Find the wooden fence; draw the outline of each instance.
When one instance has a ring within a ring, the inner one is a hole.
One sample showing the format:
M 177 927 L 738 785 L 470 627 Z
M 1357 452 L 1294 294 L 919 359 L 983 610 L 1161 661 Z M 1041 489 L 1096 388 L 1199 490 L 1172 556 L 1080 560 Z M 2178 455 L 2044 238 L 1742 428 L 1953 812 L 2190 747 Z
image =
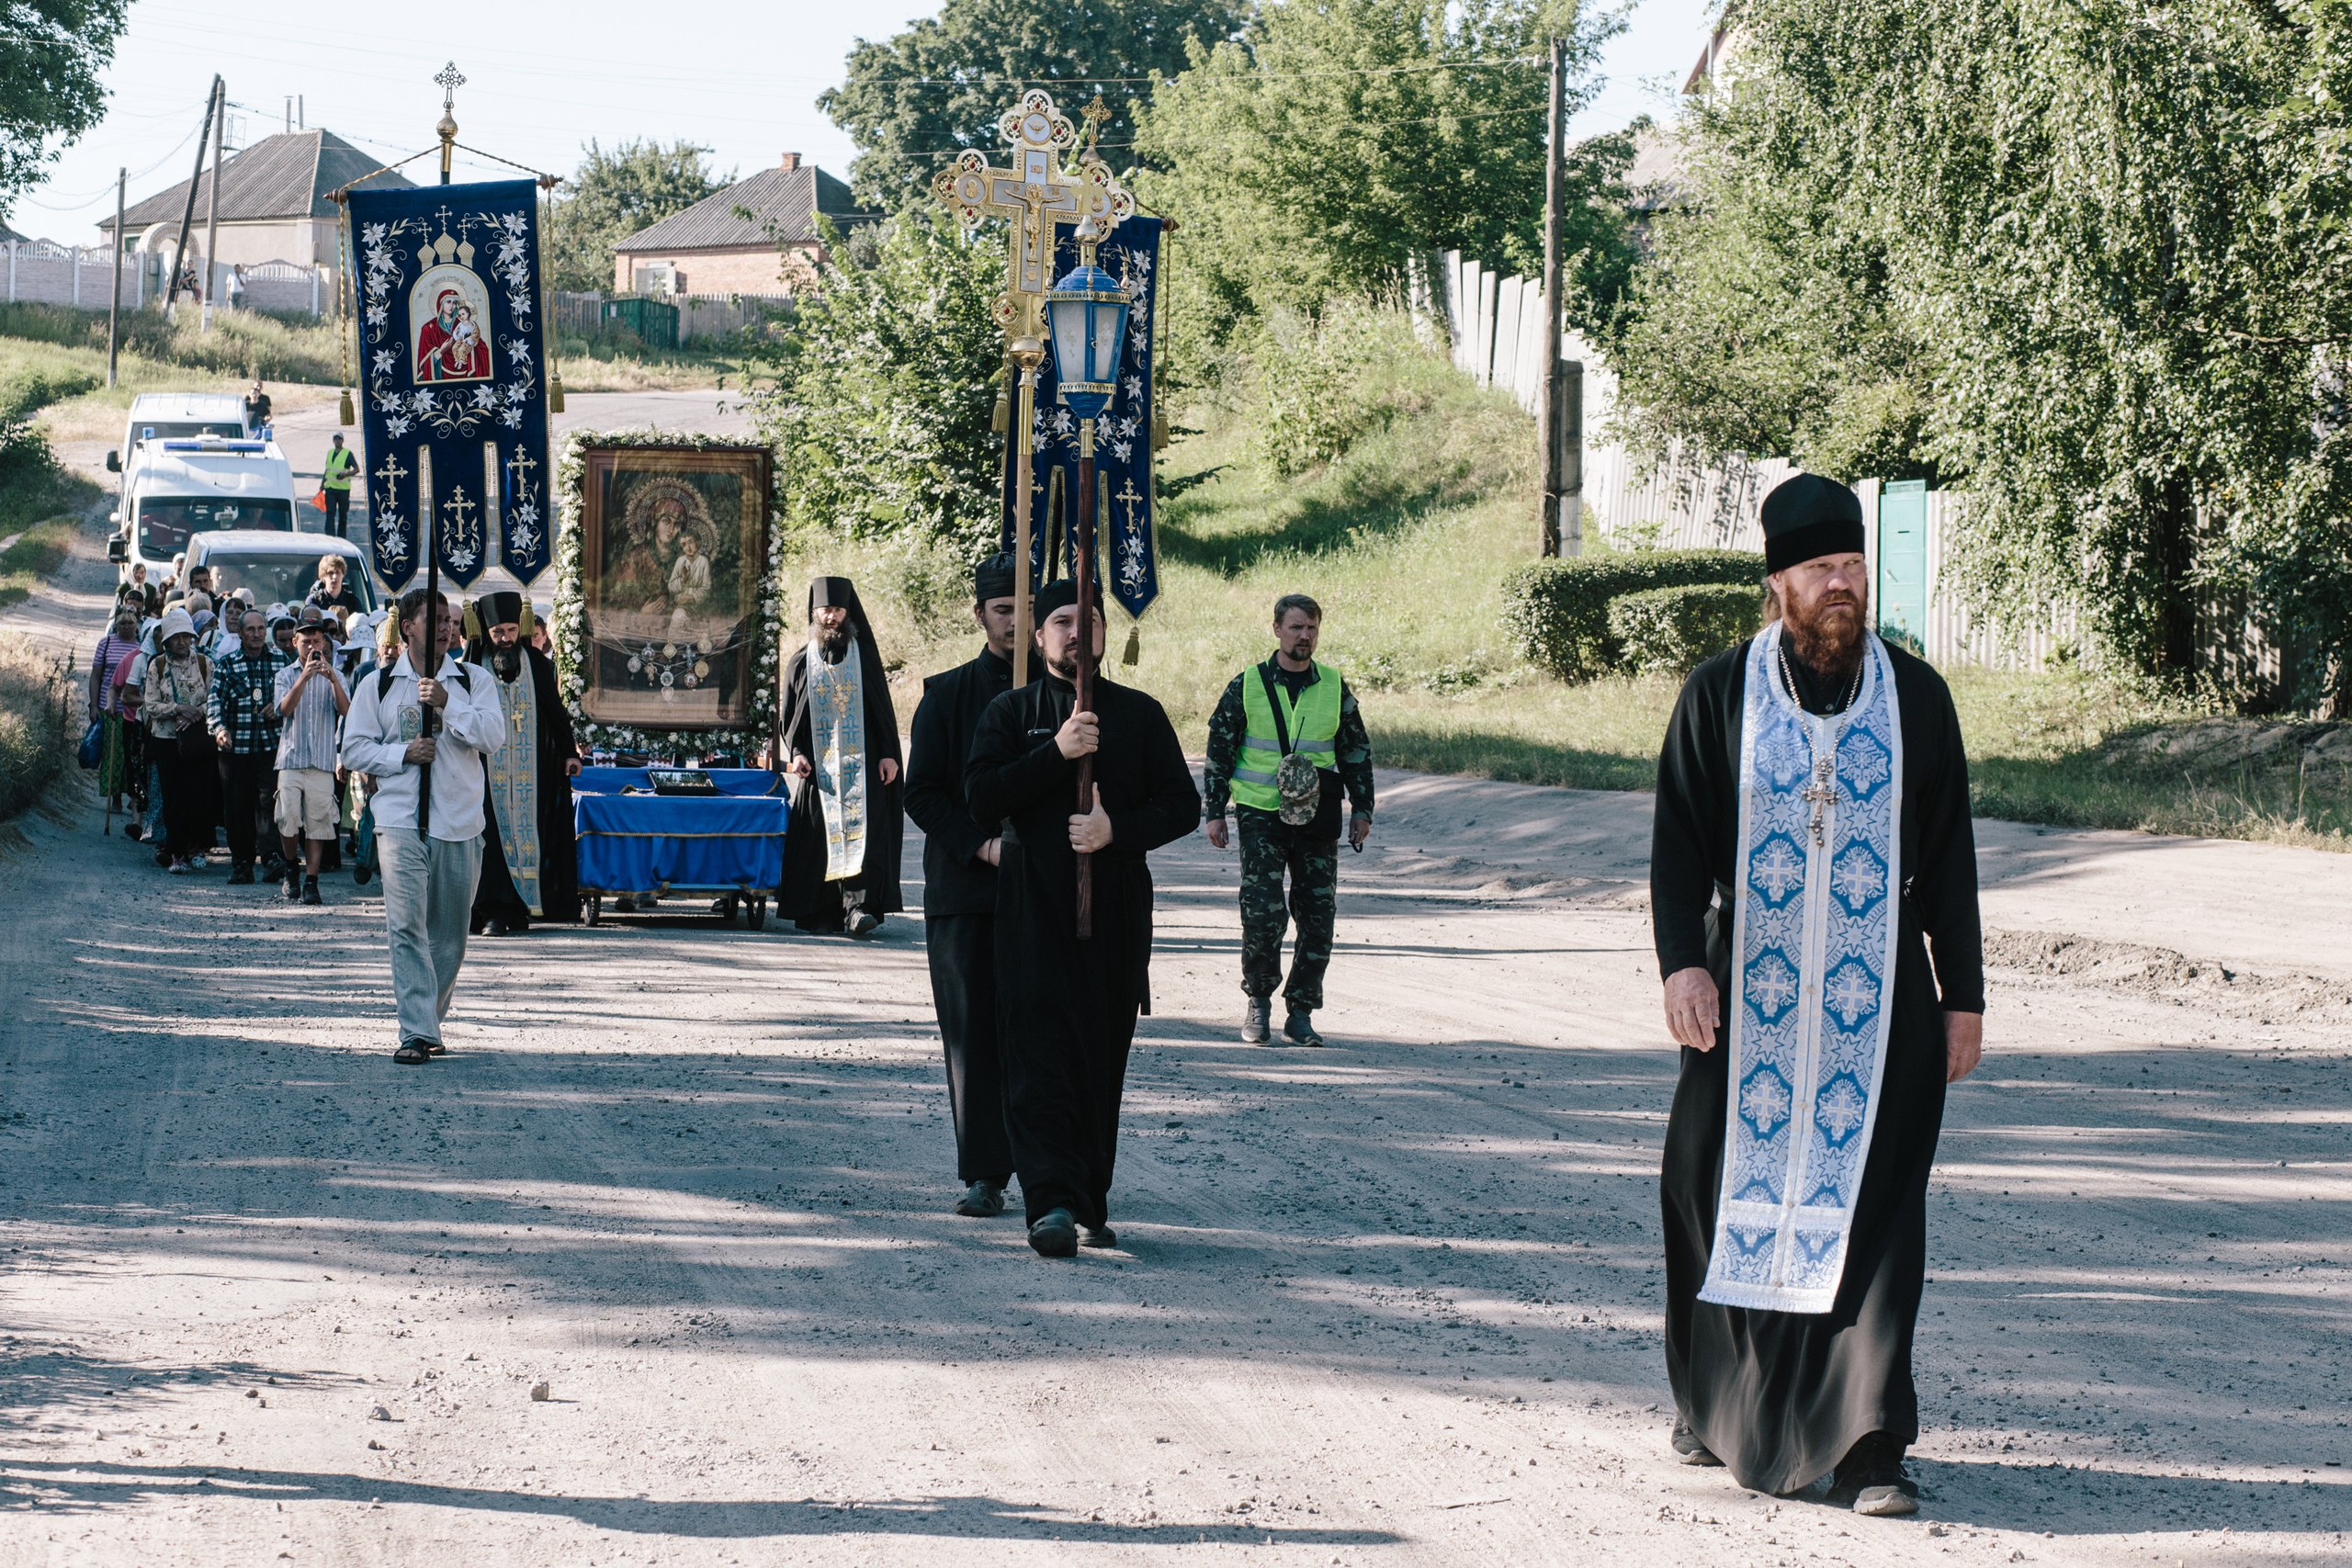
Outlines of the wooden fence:
M 678 341 L 681 345 L 729 337 L 773 315 L 779 314 L 789 305 L 791 296 L 741 295 L 704 295 L 658 296 L 678 310 Z M 603 307 L 606 300 L 622 296 L 593 292 L 554 292 L 550 296 L 558 326 L 583 336 L 593 336 L 603 331 Z

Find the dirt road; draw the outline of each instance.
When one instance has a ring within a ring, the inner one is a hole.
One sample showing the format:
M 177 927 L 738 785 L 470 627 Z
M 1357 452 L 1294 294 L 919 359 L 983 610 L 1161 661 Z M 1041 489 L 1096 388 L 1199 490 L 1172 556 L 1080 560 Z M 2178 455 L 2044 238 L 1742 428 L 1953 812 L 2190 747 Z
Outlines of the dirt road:
M 1163 858 L 1158 1002 L 1135 1055 L 1114 1206 L 1122 1250 L 1050 1265 L 1029 1254 L 1016 1222 L 954 1219 L 951 1145 L 916 919 L 865 946 L 666 916 L 476 945 L 444 1063 L 391 1066 L 378 903 L 337 878 L 322 910 L 206 877 L 166 879 L 87 815 L 39 825 L 6 863 L 0 1166 L 8 1174 L 0 1337 L 0 1564 L 1265 1562 L 1271 1564 L 2341 1563 L 2352 1559 L 2352 967 L 2346 859 L 2295 851 L 1986 827 L 1987 918 L 1999 956 L 1986 1067 L 1955 1092 L 1931 1207 L 1917 1521 L 1874 1522 L 1667 1463 L 1655 1177 L 1670 1077 L 1642 906 L 1647 800 L 1395 775 L 1374 852 L 1347 861 L 1329 1052 L 1239 1046 L 1232 862 L 1196 840 Z

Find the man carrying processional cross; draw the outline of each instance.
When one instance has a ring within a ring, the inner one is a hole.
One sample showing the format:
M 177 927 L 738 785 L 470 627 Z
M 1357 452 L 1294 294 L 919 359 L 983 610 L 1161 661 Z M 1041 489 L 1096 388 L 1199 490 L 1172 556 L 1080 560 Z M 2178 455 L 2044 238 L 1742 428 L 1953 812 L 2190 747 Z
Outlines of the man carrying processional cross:
M 1919 1422 L 1910 1355 L 1926 1268 L 1925 1196 L 1950 1084 L 1972 1072 L 1980 1056 L 1985 990 L 1966 762 L 1951 695 L 1935 670 L 1871 633 L 1861 508 L 1847 487 L 1803 474 L 1775 488 L 1762 508 L 1770 612 L 1760 635 L 1697 668 L 1679 696 L 1660 756 L 1651 881 L 1654 927 L 1668 1025 L 1683 1048 L 1660 1176 L 1668 1281 L 1666 1352 L 1677 1411 L 1672 1447 L 1685 1463 L 1726 1465 L 1743 1487 L 1782 1495 L 1834 1472 L 1833 1498 L 1870 1516 L 1913 1513 L 1917 1493 L 1902 1462 Z

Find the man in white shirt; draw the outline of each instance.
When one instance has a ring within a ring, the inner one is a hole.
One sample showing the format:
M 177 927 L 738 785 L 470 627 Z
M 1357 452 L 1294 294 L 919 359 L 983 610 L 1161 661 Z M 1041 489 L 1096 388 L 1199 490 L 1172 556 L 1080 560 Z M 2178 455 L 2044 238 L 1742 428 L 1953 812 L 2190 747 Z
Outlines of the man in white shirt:
M 507 728 L 489 671 L 460 661 L 460 625 L 446 596 L 434 603 L 423 589 L 402 595 L 398 610 L 406 648 L 424 648 L 428 613 L 438 619 L 434 641 L 441 662 L 434 679 L 419 679 L 405 650 L 390 668 L 361 681 L 351 697 L 343 746 L 344 765 L 379 781 L 373 800 L 400 1037 L 395 1061 L 418 1065 L 444 1053 L 441 1032 L 463 959 L 481 864 L 486 819 L 484 760 L 503 743 Z M 437 709 L 436 734 L 424 734 L 426 708 Z M 425 831 L 419 831 L 419 804 L 425 807 Z

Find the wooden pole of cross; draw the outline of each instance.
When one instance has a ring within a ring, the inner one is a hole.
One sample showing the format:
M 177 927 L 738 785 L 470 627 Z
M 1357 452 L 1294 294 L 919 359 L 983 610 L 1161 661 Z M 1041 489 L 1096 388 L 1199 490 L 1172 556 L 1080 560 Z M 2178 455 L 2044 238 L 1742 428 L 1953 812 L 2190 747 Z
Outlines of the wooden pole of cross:
M 1007 356 L 1020 375 L 1012 435 L 1014 456 L 1016 633 L 1013 672 L 1016 686 L 1026 685 L 1032 636 L 1031 500 L 1033 490 L 1035 399 L 1038 371 L 1046 356 L 1045 296 L 1050 286 L 1058 230 L 1091 220 L 1105 233 L 1134 211 L 1134 200 L 1104 164 L 1091 159 L 1069 167 L 1062 156 L 1078 145 L 1078 131 L 1046 91 L 1033 88 L 1000 118 L 999 129 L 1012 151 L 1007 165 L 990 165 L 986 152 L 968 149 L 933 179 L 933 194 L 971 230 L 991 217 L 1010 220 L 1006 288 L 995 310 L 1007 336 Z

